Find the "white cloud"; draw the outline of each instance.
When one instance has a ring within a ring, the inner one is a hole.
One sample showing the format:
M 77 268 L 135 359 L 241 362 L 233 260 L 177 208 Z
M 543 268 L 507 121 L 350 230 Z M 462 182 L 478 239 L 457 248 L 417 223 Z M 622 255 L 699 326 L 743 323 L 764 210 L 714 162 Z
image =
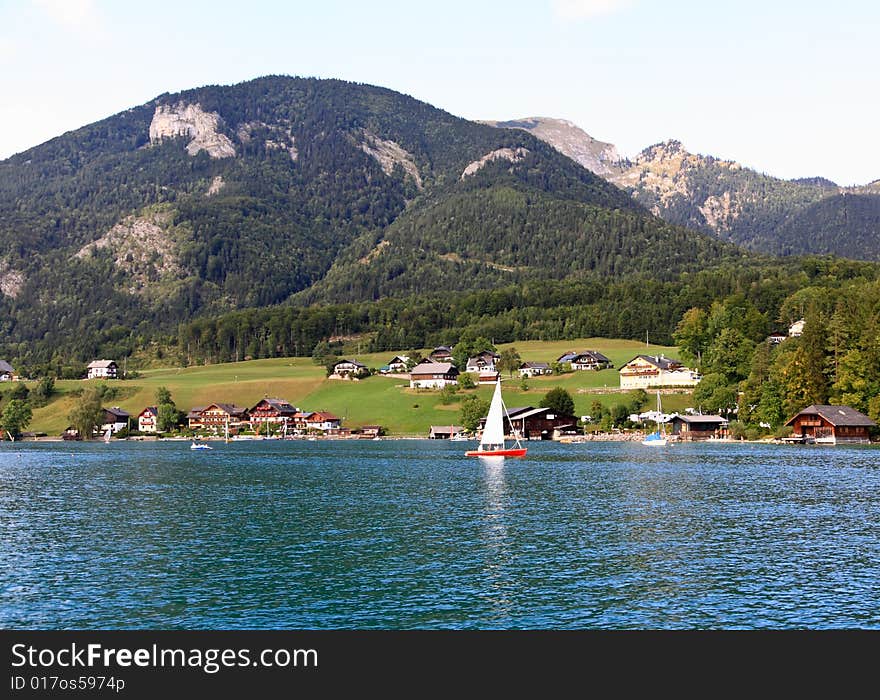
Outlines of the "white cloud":
M 32 0 L 33 4 L 38 8 L 51 20 L 65 28 L 74 29 L 81 29 L 93 26 L 98 20 L 97 11 L 94 0 Z
M 552 0 L 552 7 L 555 14 L 560 18 L 577 20 L 582 19 L 588 19 L 603 15 L 611 14 L 630 5 L 633 0 Z

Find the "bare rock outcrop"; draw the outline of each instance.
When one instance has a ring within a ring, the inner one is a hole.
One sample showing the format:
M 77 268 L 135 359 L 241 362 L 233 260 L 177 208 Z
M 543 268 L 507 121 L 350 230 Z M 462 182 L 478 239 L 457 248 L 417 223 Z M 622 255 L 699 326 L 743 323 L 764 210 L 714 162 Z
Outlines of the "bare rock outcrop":
M 26 280 L 24 273 L 10 267 L 6 261 L 0 261 L 0 292 L 5 296 L 16 299 L 21 292 Z
M 363 139 L 360 143 L 361 149 L 376 160 L 380 165 L 385 173 L 389 176 L 393 171 L 395 166 L 399 165 L 414 181 L 419 190 L 423 188 L 423 182 L 413 156 L 401 146 L 394 141 L 381 139 L 376 135 L 366 130 L 362 130 L 361 135 Z
M 200 105 L 180 102 L 175 105 L 157 105 L 149 130 L 150 143 L 159 143 L 165 139 L 182 136 L 192 138 L 186 147 L 187 152 L 192 156 L 204 149 L 212 158 L 234 157 L 236 153 L 235 147 L 229 138 L 219 131 L 220 117 L 216 112 L 205 112 Z
M 522 160 L 529 155 L 530 151 L 522 146 L 517 148 L 501 148 L 488 153 L 478 160 L 474 161 L 465 167 L 461 175 L 462 180 L 475 174 L 487 164 L 493 161 L 500 160 L 506 160 L 512 163 L 516 163 Z

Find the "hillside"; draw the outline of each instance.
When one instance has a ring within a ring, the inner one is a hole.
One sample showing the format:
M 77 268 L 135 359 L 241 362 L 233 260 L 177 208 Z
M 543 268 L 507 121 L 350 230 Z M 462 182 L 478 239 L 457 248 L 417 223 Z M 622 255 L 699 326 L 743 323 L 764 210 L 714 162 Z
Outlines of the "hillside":
M 631 160 L 620 158 L 614 145 L 597 141 L 573 124 L 561 120 L 536 117 L 504 122 L 486 122 L 498 126 L 523 129 L 545 140 L 566 155 L 630 193 L 636 201 L 669 223 L 703 231 L 754 250 L 770 254 L 832 254 L 864 260 L 880 260 L 880 227 L 877 223 L 877 203 L 874 197 L 880 194 L 876 181 L 860 187 L 842 188 L 826 178 L 815 177 L 784 180 L 749 169 L 736 162 L 688 152 L 680 142 L 672 140 L 646 148 Z
M 382 88 L 336 81 L 273 76 L 231 86 L 211 86 L 167 95 L 54 139 L 0 163 L 0 354 L 32 362 L 63 362 L 129 354 L 133 348 L 175 332 L 178 323 L 234 310 L 308 301 L 333 302 L 448 289 L 463 291 L 547 276 L 561 278 L 587 270 L 608 276 L 646 269 L 660 262 L 666 275 L 738 253 L 699 234 L 669 227 L 650 215 L 634 199 L 523 130 L 499 129 L 462 119 L 410 97 Z

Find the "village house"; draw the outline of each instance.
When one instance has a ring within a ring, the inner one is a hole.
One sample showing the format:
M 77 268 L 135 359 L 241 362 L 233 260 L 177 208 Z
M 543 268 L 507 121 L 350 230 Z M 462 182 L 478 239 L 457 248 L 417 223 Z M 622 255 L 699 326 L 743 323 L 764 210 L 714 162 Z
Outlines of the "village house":
M 483 371 L 494 372 L 496 369 L 496 364 L 500 358 L 499 354 L 489 351 L 484 351 L 479 353 L 475 356 L 468 359 L 466 365 L 466 371 L 470 373 L 479 373 Z
M 306 420 L 306 428 L 308 432 L 317 432 L 327 434 L 332 434 L 340 431 L 341 423 L 341 419 L 333 414 L 326 411 L 317 411 L 311 413 Z
M 137 428 L 139 432 L 146 433 L 154 433 L 158 432 L 158 408 L 155 406 L 148 406 L 141 411 L 137 417 Z
M 596 371 L 612 367 L 614 365 L 609 358 L 598 351 L 589 350 L 577 355 L 571 362 L 571 366 L 573 370 L 592 370 Z
M 728 420 L 720 416 L 714 415 L 694 414 L 684 415 L 674 414 L 669 421 L 673 435 L 684 441 L 723 438 L 727 436 Z
M 304 411 L 297 411 L 292 418 L 294 433 L 299 434 L 306 433 L 308 420 L 312 414 L 312 412 Z
M 767 336 L 766 340 L 769 344 L 773 345 L 777 345 L 783 342 L 788 336 L 784 333 L 779 332 L 775 332 Z
M 463 427 L 453 425 L 443 426 L 435 426 L 431 425 L 429 433 L 429 439 L 450 439 L 466 432 Z
M 500 379 L 500 371 L 485 369 L 478 372 L 477 383 L 483 385 L 493 385 Z
M 106 433 L 109 429 L 111 434 L 115 434 L 129 427 L 130 414 L 119 407 L 103 408 L 104 412 L 100 429 L 100 433 Z
M 339 378 L 355 378 L 366 375 L 370 372 L 367 366 L 355 360 L 351 360 L 343 359 L 334 364 L 332 374 Z
M 87 370 L 87 379 L 99 378 L 108 379 L 118 379 L 118 366 L 116 362 L 112 360 L 96 360 L 89 363 Z
M 239 432 L 243 424 L 248 421 L 247 409 L 230 404 L 222 403 L 214 403 L 198 411 L 198 415 L 193 415 L 196 409 L 191 410 L 188 416 L 189 428 L 193 430 L 212 432 L 219 435 L 224 434 L 234 435 Z
M 448 346 L 438 346 L 432 350 L 428 357 L 433 362 L 452 362 L 452 348 Z
M 871 418 L 848 406 L 826 405 L 811 405 L 801 411 L 787 422 L 786 426 L 792 427 L 792 435 L 807 441 L 811 440 L 820 443 L 832 444 L 843 443 L 866 443 L 870 441 L 869 430 L 877 425 Z
M 789 337 L 800 337 L 803 333 L 805 323 L 805 319 L 800 319 L 796 321 L 789 327 L 788 334 Z
M 201 430 L 205 427 L 202 421 L 202 412 L 208 407 L 193 407 L 187 414 L 186 418 L 189 429 L 196 432 Z
M 361 427 L 359 433 L 359 438 L 364 439 L 369 439 L 378 438 L 380 435 L 382 430 L 381 426 L 377 425 L 366 425 Z
M 388 364 L 379 369 L 381 374 L 394 373 L 406 373 L 410 359 L 407 355 L 398 355 L 390 360 Z
M 294 428 L 295 421 L 294 417 L 298 413 L 298 409 L 285 400 L 277 398 L 264 398 L 248 411 L 250 423 L 253 430 L 258 433 L 270 433 L 270 426 L 274 426 L 278 431 L 285 432 Z
M 419 364 L 412 368 L 410 375 L 410 388 L 435 388 L 440 389 L 448 385 L 457 384 L 458 371 L 450 362 L 430 362 L 432 363 Z
M 18 379 L 13 368 L 8 362 L 4 360 L 0 360 L 0 381 L 14 381 Z
M 524 362 L 519 366 L 518 370 L 521 377 L 533 377 L 543 375 L 548 375 L 552 374 L 552 369 L 548 363 L 544 362 L 532 362 Z
M 621 389 L 631 389 L 666 386 L 672 387 L 695 386 L 702 379 L 700 374 L 684 366 L 679 362 L 662 356 L 638 355 L 620 368 L 619 373 Z

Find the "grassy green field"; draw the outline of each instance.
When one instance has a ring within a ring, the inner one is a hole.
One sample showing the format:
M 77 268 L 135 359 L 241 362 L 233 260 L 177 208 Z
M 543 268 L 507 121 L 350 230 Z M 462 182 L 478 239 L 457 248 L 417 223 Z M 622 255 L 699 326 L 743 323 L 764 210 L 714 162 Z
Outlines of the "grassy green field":
M 459 401 L 446 405 L 441 404 L 438 390 L 411 390 L 404 379 L 374 376 L 358 382 L 326 379 L 324 367 L 315 365 L 310 358 L 278 358 L 196 367 L 145 370 L 138 379 L 107 382 L 119 392 L 119 397 L 105 405 L 117 405 L 134 415 L 155 402 L 156 388 L 167 386 L 179 408 L 186 409 L 221 401 L 249 408 L 264 396 L 280 397 L 305 410 L 328 410 L 343 418 L 347 427 L 375 424 L 383 425 L 391 435 L 426 435 L 431 425 L 447 425 L 459 421 Z M 527 392 L 521 389 L 519 377 L 504 382 L 505 401 L 509 407 L 537 405 L 545 393 L 556 386 L 564 387 L 575 398 L 576 415 L 589 414 L 591 404 L 597 400 L 608 406 L 625 401 L 626 396 L 618 392 L 619 383 L 617 369 L 598 372 L 586 371 L 529 379 Z M 618 367 L 639 353 L 675 355 L 675 347 L 647 346 L 637 341 L 600 339 L 593 338 L 558 342 L 527 341 L 498 347 L 516 347 L 524 360 L 552 362 L 566 351 L 601 350 Z M 57 395 L 47 406 L 35 410 L 30 429 L 57 436 L 69 423 L 67 416 L 76 402 L 75 392 L 97 381 L 71 381 L 56 382 Z M 690 392 L 663 395 L 664 410 L 681 410 L 690 405 Z M 397 353 L 387 352 L 373 355 L 360 355 L 355 358 L 371 367 L 380 367 Z M 492 387 L 482 387 L 458 394 L 475 393 L 489 400 Z

